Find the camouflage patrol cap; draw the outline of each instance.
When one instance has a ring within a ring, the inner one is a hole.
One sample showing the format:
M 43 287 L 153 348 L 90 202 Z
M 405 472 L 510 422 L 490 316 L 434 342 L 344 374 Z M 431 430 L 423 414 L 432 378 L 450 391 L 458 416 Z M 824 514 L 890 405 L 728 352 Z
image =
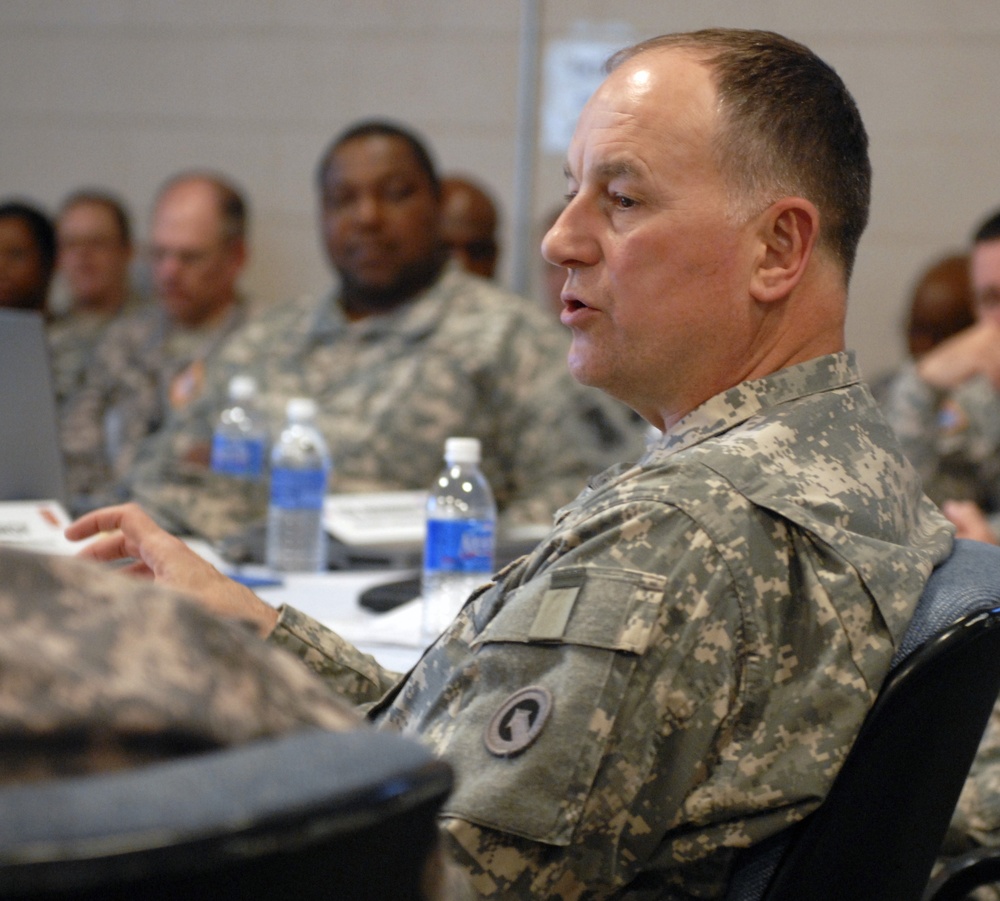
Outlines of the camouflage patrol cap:
M 289 655 L 262 642 L 243 624 L 219 620 L 178 594 L 83 561 L 37 555 L 0 546 L 0 772 L 5 783 L 129 767 L 310 727 L 341 731 L 364 728 L 359 716 Z

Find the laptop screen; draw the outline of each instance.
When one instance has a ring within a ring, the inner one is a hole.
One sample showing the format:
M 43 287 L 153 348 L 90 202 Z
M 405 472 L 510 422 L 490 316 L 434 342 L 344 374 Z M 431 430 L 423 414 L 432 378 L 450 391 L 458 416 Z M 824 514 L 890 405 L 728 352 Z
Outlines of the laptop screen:
M 50 499 L 66 503 L 63 464 L 59 445 L 57 417 L 44 323 L 39 313 L 0 309 L 0 501 Z

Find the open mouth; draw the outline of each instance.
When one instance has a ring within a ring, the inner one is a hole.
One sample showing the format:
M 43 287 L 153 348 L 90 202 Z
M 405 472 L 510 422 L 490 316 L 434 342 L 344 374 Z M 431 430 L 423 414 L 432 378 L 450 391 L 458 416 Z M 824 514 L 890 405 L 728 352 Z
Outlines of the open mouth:
M 565 325 L 570 327 L 581 326 L 590 319 L 590 313 L 596 310 L 588 304 L 576 297 L 567 295 L 562 298 L 563 308 L 560 314 L 560 321 Z
M 571 313 L 590 308 L 590 305 L 571 292 L 566 291 L 560 296 L 566 313 Z

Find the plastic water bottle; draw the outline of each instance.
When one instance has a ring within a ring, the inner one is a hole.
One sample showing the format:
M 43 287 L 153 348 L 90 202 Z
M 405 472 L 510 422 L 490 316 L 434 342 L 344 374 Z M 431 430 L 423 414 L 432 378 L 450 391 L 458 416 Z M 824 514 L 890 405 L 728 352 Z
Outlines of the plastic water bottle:
M 474 588 L 488 580 L 494 569 L 496 506 L 490 486 L 479 468 L 481 450 L 479 439 L 451 437 L 445 443 L 445 466 L 431 489 L 427 504 L 427 525 L 422 584 L 423 605 L 422 636 L 426 641 L 433 640 L 450 624 Z
M 327 566 L 326 539 L 322 521 L 324 495 L 331 466 L 327 447 L 315 424 L 316 404 L 309 398 L 293 398 L 287 403 L 285 425 L 271 453 L 271 489 L 267 524 L 266 563 L 273 570 L 311 572 L 325 570 Z
M 258 482 L 264 474 L 268 433 L 262 414 L 256 408 L 257 384 L 250 375 L 236 375 L 230 380 L 228 388 L 229 406 L 222 411 L 213 434 L 211 453 L 211 468 L 217 473 L 234 478 Z

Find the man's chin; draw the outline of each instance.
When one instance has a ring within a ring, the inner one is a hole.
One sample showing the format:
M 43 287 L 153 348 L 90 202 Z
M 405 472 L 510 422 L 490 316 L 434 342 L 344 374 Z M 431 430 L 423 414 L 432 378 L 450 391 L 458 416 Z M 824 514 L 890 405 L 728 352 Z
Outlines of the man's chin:
M 220 309 L 213 309 L 209 310 L 202 307 L 195 306 L 185 301 L 172 301 L 161 298 L 161 304 L 172 321 L 183 328 L 196 328 L 213 320 L 219 315 Z
M 341 294 L 349 309 L 374 313 L 387 312 L 407 301 L 431 285 L 439 275 L 442 263 L 434 260 L 405 270 L 379 274 L 352 273 L 348 275 L 341 272 Z
M 567 359 L 567 363 L 570 373 L 577 382 L 588 387 L 602 388 L 603 381 L 592 362 L 585 355 L 577 353 L 571 349 Z

